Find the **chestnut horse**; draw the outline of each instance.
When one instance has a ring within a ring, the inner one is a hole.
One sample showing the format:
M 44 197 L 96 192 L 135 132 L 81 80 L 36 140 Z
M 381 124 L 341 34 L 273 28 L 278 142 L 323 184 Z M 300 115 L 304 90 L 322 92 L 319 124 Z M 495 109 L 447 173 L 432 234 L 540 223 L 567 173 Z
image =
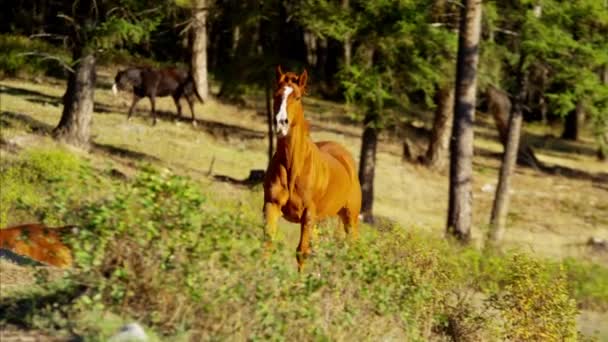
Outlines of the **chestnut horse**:
M 71 251 L 62 241 L 61 236 L 67 231 L 72 231 L 76 226 L 68 226 L 51 228 L 41 224 L 33 223 L 35 224 L 27 224 L 0 229 L 0 250 L 6 249 L 20 256 L 24 256 L 38 262 L 59 267 L 66 268 L 71 266 L 73 260 Z
M 264 184 L 264 205 L 266 248 L 270 248 L 276 233 L 277 221 L 282 216 L 287 220 L 301 225 L 300 240 L 296 251 L 298 270 L 302 270 L 305 258 L 311 253 L 310 243 L 311 231 L 316 221 L 332 216 L 340 216 L 346 233 L 354 239 L 358 237 L 358 225 L 361 202 L 361 189 L 353 158 L 345 148 L 337 143 L 328 141 L 314 143 L 309 134 L 309 125 L 303 115 L 302 97 L 306 91 L 307 75 L 306 69 L 301 75 L 290 72 L 283 73 L 279 65 L 276 70 L 277 88 L 274 94 L 273 105 L 276 118 L 277 149 L 267 169 Z

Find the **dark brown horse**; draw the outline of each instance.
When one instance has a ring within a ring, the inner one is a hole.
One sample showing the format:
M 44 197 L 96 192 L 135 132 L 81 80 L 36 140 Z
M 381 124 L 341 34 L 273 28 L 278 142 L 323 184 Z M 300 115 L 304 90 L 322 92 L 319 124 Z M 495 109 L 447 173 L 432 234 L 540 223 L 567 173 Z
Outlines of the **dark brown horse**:
M 116 95 L 119 90 L 131 90 L 133 93 L 133 101 L 129 109 L 128 116 L 130 120 L 134 108 L 139 100 L 145 97 L 150 99 L 153 124 L 156 124 L 155 98 L 158 97 L 172 96 L 177 108 L 177 115 L 181 117 L 182 113 L 180 98 L 185 97 L 189 105 L 192 117 L 192 122 L 195 123 L 194 102 L 196 97 L 201 103 L 205 103 L 195 87 L 192 75 L 185 71 L 175 68 L 157 69 L 146 67 L 134 67 L 125 70 L 119 71 L 115 78 L 115 82 L 112 87 L 112 91 Z

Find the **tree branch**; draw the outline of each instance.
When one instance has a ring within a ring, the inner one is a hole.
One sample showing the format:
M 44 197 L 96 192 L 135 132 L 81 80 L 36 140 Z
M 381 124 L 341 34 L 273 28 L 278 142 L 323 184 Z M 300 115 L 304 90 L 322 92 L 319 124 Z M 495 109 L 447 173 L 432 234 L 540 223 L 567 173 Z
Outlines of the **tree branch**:
M 54 60 L 58 62 L 63 68 L 73 73 L 74 71 L 66 62 L 59 57 L 46 53 L 38 52 L 26 52 L 24 53 L 20 53 L 16 55 L 19 56 L 33 56 L 42 57 L 41 61 L 42 60 Z

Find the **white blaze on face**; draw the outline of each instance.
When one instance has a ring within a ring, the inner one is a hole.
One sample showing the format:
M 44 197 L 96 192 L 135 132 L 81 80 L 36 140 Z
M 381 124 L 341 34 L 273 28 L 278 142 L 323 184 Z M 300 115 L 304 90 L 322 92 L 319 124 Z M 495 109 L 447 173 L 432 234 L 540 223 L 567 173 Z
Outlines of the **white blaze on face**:
M 118 91 L 116 83 L 113 83 L 112 87 L 112 91 L 114 95 L 117 95 L 118 93 Z
M 293 88 L 289 87 L 290 86 L 285 86 L 280 107 L 278 112 L 276 115 L 276 132 L 279 137 L 283 137 L 287 136 L 289 130 L 289 126 L 287 110 L 287 100 L 289 96 L 293 91 Z

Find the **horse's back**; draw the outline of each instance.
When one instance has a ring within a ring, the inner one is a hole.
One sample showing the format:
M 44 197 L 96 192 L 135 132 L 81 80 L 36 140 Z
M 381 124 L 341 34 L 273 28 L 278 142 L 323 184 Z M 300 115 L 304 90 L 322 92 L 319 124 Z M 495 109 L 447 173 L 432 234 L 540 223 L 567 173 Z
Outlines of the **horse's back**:
M 342 145 L 332 141 L 321 141 L 315 143 L 321 152 L 328 154 L 340 163 L 347 170 L 352 181 L 358 181 L 358 177 L 356 171 L 355 163 L 351 153 L 347 150 Z
M 319 150 L 327 162 L 330 172 L 330 178 L 327 191 L 328 196 L 331 193 L 330 197 L 341 202 L 338 208 L 334 208 L 337 203 L 326 203 L 329 215 L 333 214 L 334 209 L 347 208 L 358 215 L 360 209 L 361 199 L 361 194 L 360 185 L 356 169 L 355 162 L 350 152 L 340 144 L 330 141 L 323 141 L 315 143 Z M 329 210 L 330 206 L 332 210 Z

